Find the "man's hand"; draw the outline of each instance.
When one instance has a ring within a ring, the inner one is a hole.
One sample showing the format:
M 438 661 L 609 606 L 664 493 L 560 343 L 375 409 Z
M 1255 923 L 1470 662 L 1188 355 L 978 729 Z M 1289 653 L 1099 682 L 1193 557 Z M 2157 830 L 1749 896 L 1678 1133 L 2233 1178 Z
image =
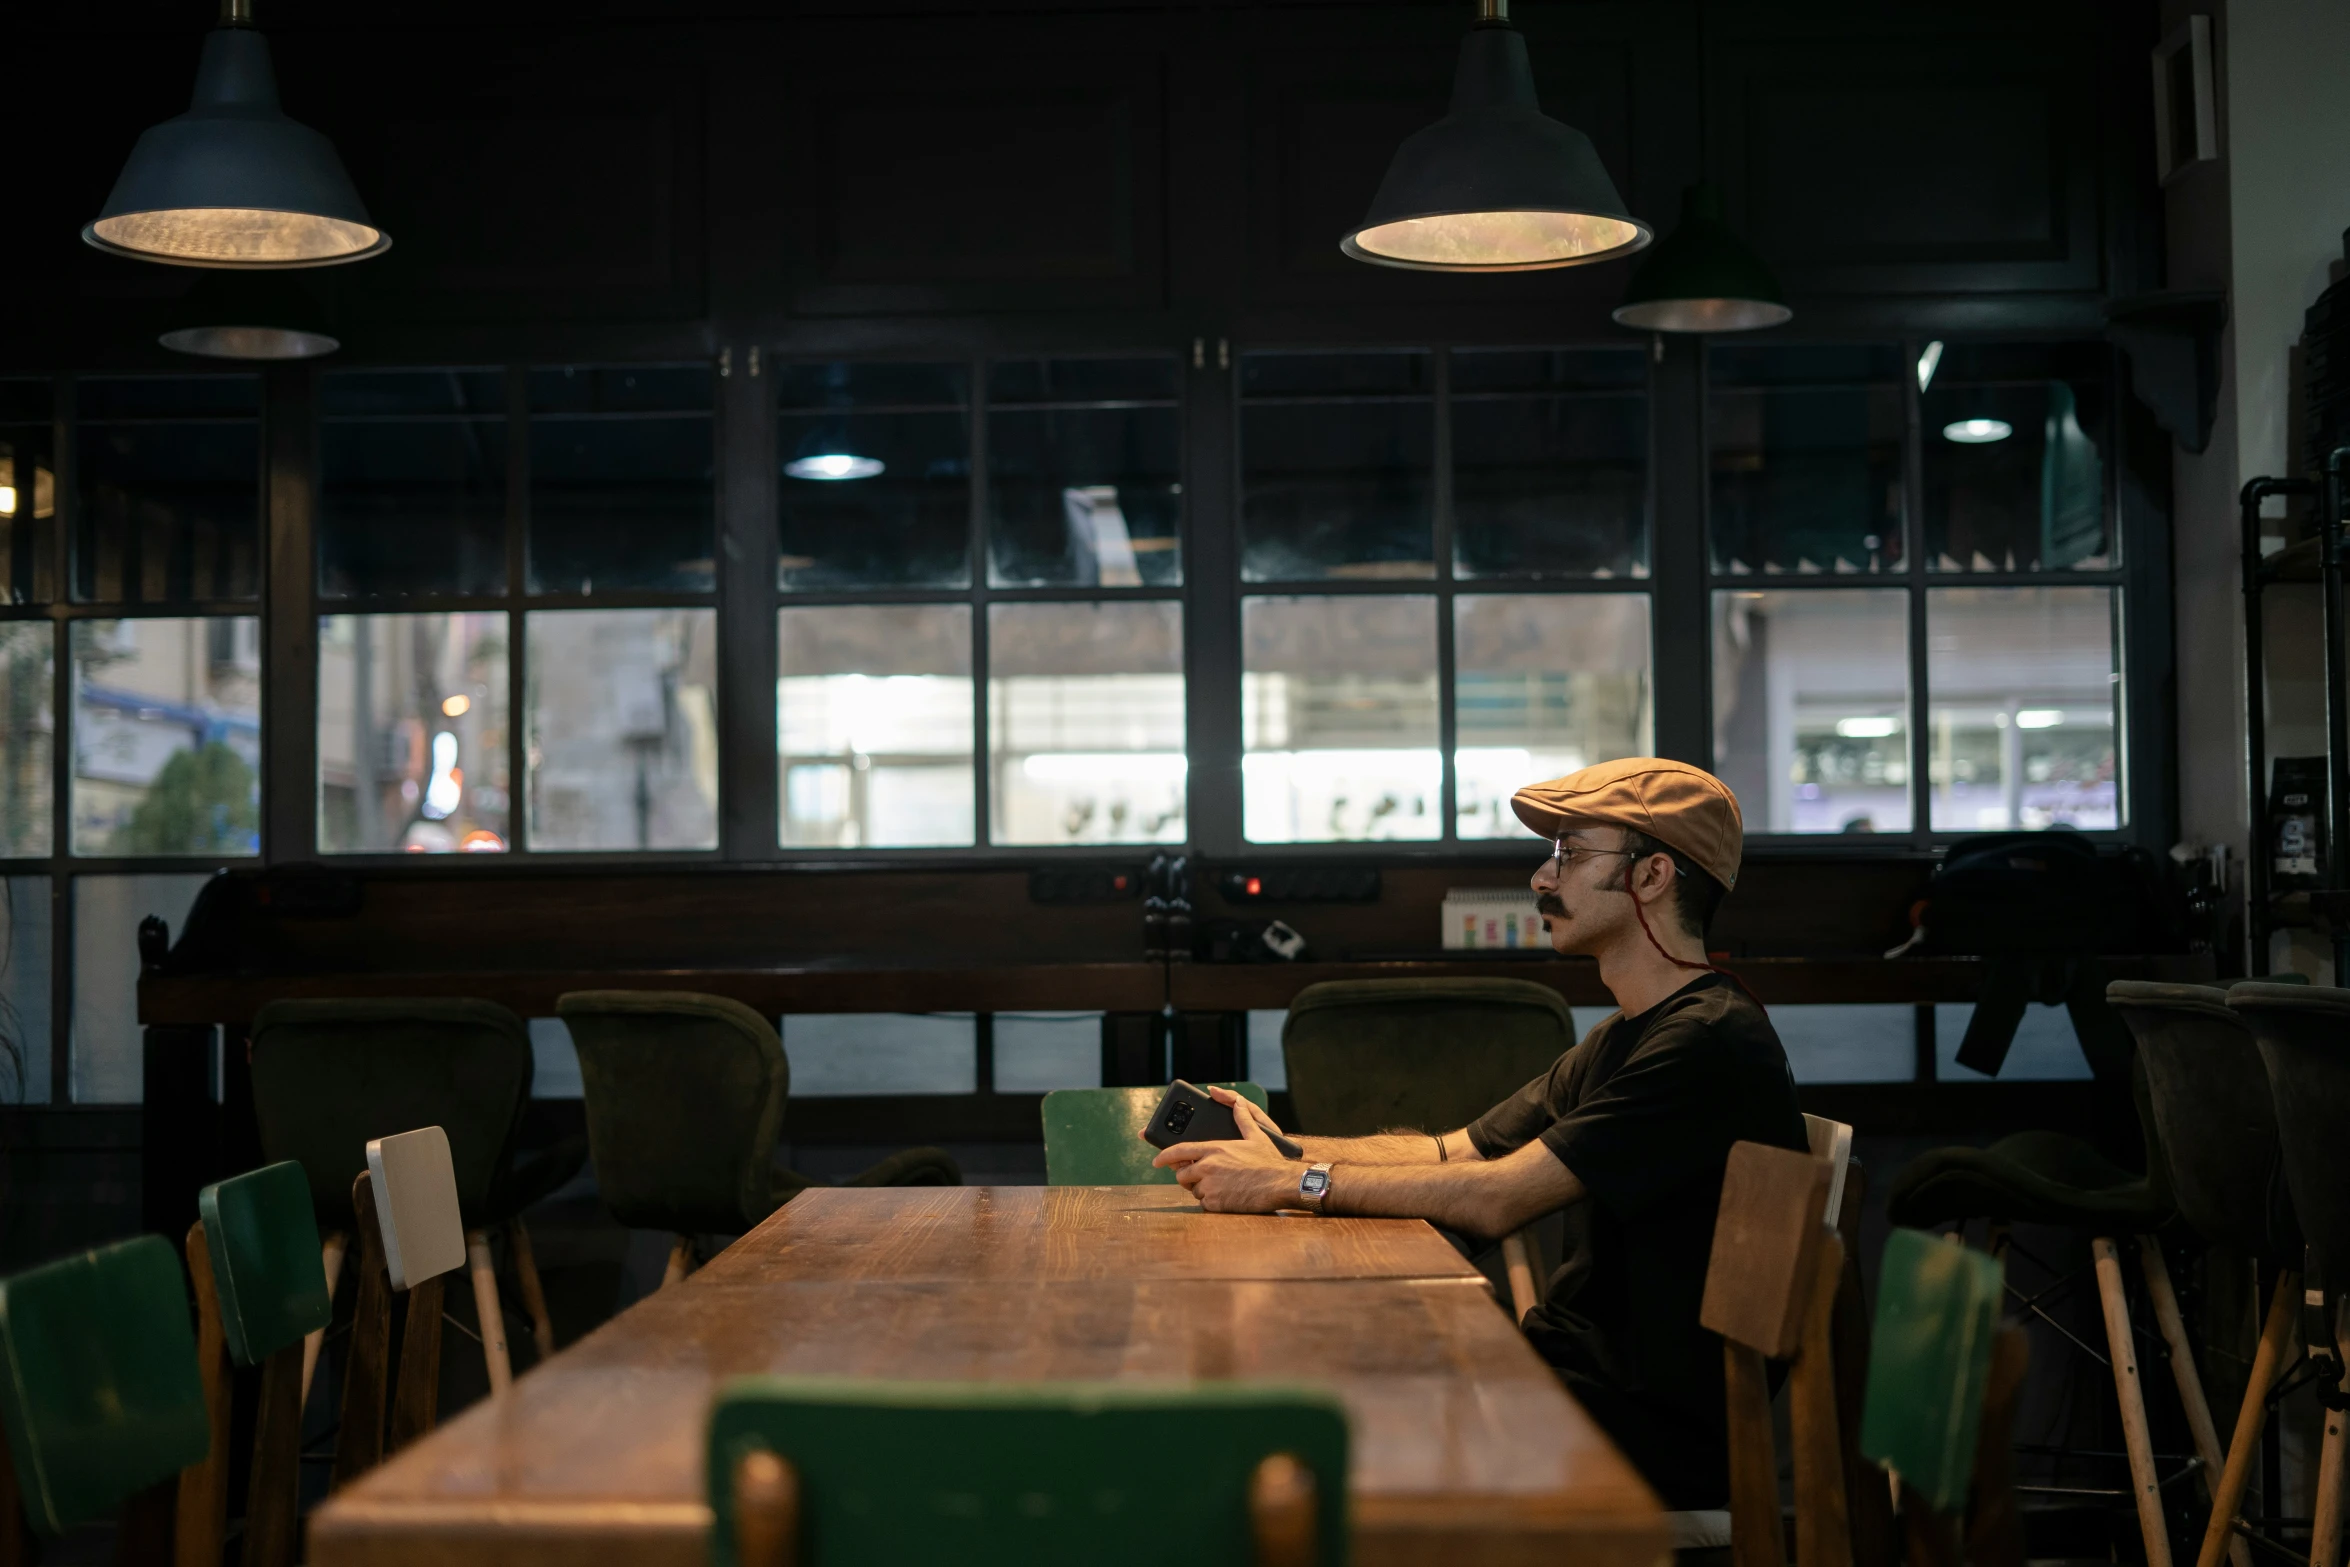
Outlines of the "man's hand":
M 1218 1086 L 1210 1086 L 1207 1090 L 1212 1100 L 1232 1109 L 1236 1119 L 1244 1128 L 1252 1121 L 1271 1135 L 1286 1135 L 1265 1110 L 1232 1090 Z
M 1178 1182 L 1210 1212 L 1270 1213 L 1283 1206 L 1298 1206 L 1298 1179 L 1304 1167 L 1282 1155 L 1262 1129 L 1271 1124 L 1253 1104 L 1220 1088 L 1209 1090 L 1217 1102 L 1232 1105 L 1240 1138 L 1175 1144 L 1157 1153 L 1153 1166 L 1174 1168 Z

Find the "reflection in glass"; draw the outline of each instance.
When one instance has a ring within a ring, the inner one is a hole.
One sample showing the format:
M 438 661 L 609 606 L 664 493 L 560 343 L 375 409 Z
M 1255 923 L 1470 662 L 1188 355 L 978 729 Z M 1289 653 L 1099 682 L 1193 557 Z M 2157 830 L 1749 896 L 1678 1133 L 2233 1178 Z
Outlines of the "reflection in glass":
M 326 617 L 320 625 L 318 712 L 319 848 L 324 852 L 502 852 L 509 840 L 508 623 L 505 614 L 415 614 Z
M 899 586 L 961 587 L 970 581 L 971 482 L 967 371 L 959 364 L 833 363 L 782 365 L 776 369 L 779 536 L 778 583 L 783 589 L 820 590 Z
M 1648 598 L 1637 594 L 1463 595 L 1455 599 L 1456 833 L 1461 838 L 1516 838 L 1525 832 L 1508 805 L 1516 789 L 1599 762 L 1653 751 Z
M 2114 565 L 2106 498 L 2104 448 L 2109 437 L 2107 351 L 2101 344 L 1956 345 L 1944 354 L 1921 404 L 1926 549 L 1929 566 L 1944 571 L 2106 569 Z
M 48 620 L 0 622 L 0 857 L 48 855 L 51 851 L 53 806 L 54 682 L 54 627 Z
M 44 380 L 0 379 L 0 605 L 48 602 L 58 596 L 55 554 L 56 483 L 50 384 Z
M 991 838 L 999 844 L 1182 842 L 1185 836 L 1186 739 L 1180 603 L 1150 602 L 996 604 L 989 608 Z
M 150 914 L 164 919 L 175 936 L 185 928 L 189 910 L 210 876 L 206 873 L 79 876 L 73 879 L 73 980 L 69 1085 L 74 1103 L 135 1104 L 143 1098 L 143 1032 L 137 1017 L 136 989 L 141 966 L 136 944 L 137 925 Z
M 1256 842 L 1429 839 L 1441 837 L 1436 602 L 1429 596 L 1360 595 L 1341 597 L 1252 597 L 1243 600 L 1243 836 Z
M 1251 582 L 1330 578 L 1432 578 L 1434 405 L 1430 354 L 1409 351 L 1318 355 L 1252 354 L 1243 357 L 1241 422 L 1243 577 Z
M 996 364 L 989 371 L 988 481 L 991 578 L 999 585 L 1165 586 L 1180 582 L 1180 434 L 1173 360 L 1023 361 Z
M 499 594 L 506 590 L 507 440 L 505 378 L 498 370 L 332 372 L 321 377 L 319 589 L 327 597 L 434 593 Z
M 2090 831 L 2120 826 L 2115 715 L 2119 699 L 2118 606 L 2113 590 L 2105 588 L 1936 589 L 1928 594 L 1928 717 L 1934 830 L 1964 832 L 2070 826 Z
M 259 621 L 250 617 L 80 620 L 72 623 L 73 726 L 72 849 L 77 854 L 246 856 L 258 853 L 261 748 Z
M 1716 592 L 1713 602 L 1715 769 L 1740 800 L 1748 832 L 1855 833 L 1907 831 L 1911 828 L 1907 594 L 1898 588 L 1857 590 Z
M 527 615 L 526 737 L 529 847 L 543 850 L 708 850 L 717 844 L 718 739 L 715 712 L 715 615 L 710 609 L 659 609 L 540 611 Z
M 75 594 L 85 601 L 149 604 L 256 597 L 259 585 L 259 379 L 253 376 L 85 378 L 76 383 L 79 492 L 73 518 Z
M 0 1104 L 47 1103 L 51 1098 L 51 881 L 45 876 L 0 878 Z
M 1732 574 L 1869 572 L 1894 569 L 1902 563 L 1903 413 L 1900 354 L 1886 347 L 1715 347 L 1708 352 L 1712 563 L 1715 571 Z
M 629 590 L 704 592 L 714 587 L 714 470 L 713 379 L 704 367 L 572 367 L 534 371 L 528 376 L 530 481 L 529 585 L 532 592 L 583 593 Z
M 1567 575 L 1636 576 L 1646 575 L 1647 405 L 1645 357 L 1637 350 L 1456 350 L 1450 363 L 1455 572 L 1462 577 Z
M 973 770 L 974 694 L 971 673 L 971 611 L 966 605 L 857 605 L 780 610 L 778 712 L 781 839 L 786 846 L 863 847 L 966 846 L 976 843 Z

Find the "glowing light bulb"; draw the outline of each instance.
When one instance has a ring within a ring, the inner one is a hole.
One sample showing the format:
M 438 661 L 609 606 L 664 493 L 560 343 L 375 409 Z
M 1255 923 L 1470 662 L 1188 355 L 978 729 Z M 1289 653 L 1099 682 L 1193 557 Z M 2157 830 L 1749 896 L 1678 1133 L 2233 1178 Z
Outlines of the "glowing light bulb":
M 454 718 L 462 716 L 470 710 L 471 702 L 470 698 L 463 694 L 456 694 L 445 699 L 442 705 L 443 715 Z
M 829 453 L 800 458 L 786 464 L 785 471 L 788 476 L 804 480 L 837 481 L 862 479 L 877 476 L 885 471 L 885 463 L 875 458 L 837 453 Z
M 1993 418 L 1970 418 L 1954 421 L 1945 425 L 1942 432 L 1945 439 L 1957 444 L 1992 444 L 2007 439 L 2014 433 L 2009 422 Z

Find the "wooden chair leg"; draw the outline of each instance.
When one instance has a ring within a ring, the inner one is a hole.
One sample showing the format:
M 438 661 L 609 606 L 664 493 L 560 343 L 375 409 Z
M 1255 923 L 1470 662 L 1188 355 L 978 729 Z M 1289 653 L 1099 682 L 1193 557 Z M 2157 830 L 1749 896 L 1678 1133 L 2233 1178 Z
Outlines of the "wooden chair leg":
M 1801 1347 L 1789 1375 L 1789 1406 L 1795 1506 L 1797 1567 L 1852 1567 L 1853 1560 L 1834 1367 L 1833 1319 L 1844 1259 L 1841 1237 L 1831 1230 L 1823 1239 L 1803 1326 Z
M 1732 1518 L 1732 1561 L 1735 1567 L 1785 1567 L 1776 1456 L 1765 1362 L 1761 1351 L 1724 1339 L 1730 1503 Z
M 220 1567 L 224 1549 L 228 1502 L 232 1400 L 232 1373 L 204 1225 L 200 1219 L 189 1229 L 185 1250 L 198 1310 L 197 1355 L 209 1426 L 209 1442 L 205 1458 L 182 1472 L 177 1495 L 174 1552 L 175 1567 Z
M 1866 1168 L 1857 1159 L 1848 1166 L 1843 1211 L 1837 1224 L 1845 1252 L 1833 1313 L 1833 1345 L 1840 1443 L 1843 1448 L 1847 1510 L 1855 1567 L 1893 1567 L 1897 1551 L 1894 1515 L 1888 1473 L 1861 1453 L 1858 1441 L 1869 1368 L 1869 1340 L 1872 1329 L 1859 1262 L 1859 1221 L 1867 1190 Z
M 483 1230 L 469 1230 L 466 1235 L 468 1263 L 492 1397 L 500 1396 L 511 1386 L 512 1376 L 503 1319 L 487 1232 Z
M 328 1233 L 321 1242 L 322 1263 L 330 1305 L 336 1291 L 349 1237 L 340 1231 Z M 315 1373 L 322 1352 L 326 1329 L 320 1328 L 305 1336 L 302 1368 L 301 1393 L 306 1408 Z
M 359 1224 L 356 1293 L 343 1396 L 330 1488 L 338 1490 L 380 1464 L 384 1455 L 384 1423 L 390 1352 L 390 1287 L 370 1171 L 362 1171 L 354 1181 L 353 1202 Z
M 1502 1243 L 1503 1258 L 1509 1285 L 1514 1319 L 1522 1323 L 1527 1315 L 1541 1303 L 1535 1279 L 1528 1232 L 1521 1230 L 1505 1237 Z
M 445 1276 L 436 1276 L 413 1285 L 408 1293 L 406 1322 L 403 1333 L 399 1376 L 393 1399 L 385 1456 L 397 1453 L 436 1426 Z
M 1314 1474 L 1289 1453 L 1275 1453 L 1262 1460 L 1253 1472 L 1248 1497 L 1255 1567 L 1313 1567 L 1317 1559 L 1317 1494 Z
M 2311 1550 L 2311 1567 L 2341 1567 L 2345 1529 L 2345 1485 L 2350 1477 L 2345 1471 L 2350 1465 L 2350 1415 L 2340 1409 L 2326 1408 L 2315 1501 Z M 2335 1335 L 2337 1356 L 2341 1356 L 2346 1348 L 2338 1328 Z M 2350 1393 L 2350 1378 L 2340 1386 Z M 2350 1360 L 2337 1362 L 2350 1366 Z
M 2287 1269 L 2279 1274 L 2221 1476 L 2214 1493 L 2213 1508 L 2196 1567 L 2216 1567 L 2236 1537 L 2233 1526 L 2259 1445 L 2266 1412 L 2266 1397 L 2291 1342 L 2294 1318 L 2300 1306 L 2300 1280 L 2297 1274 Z
M 1906 1489 L 1902 1492 L 1900 1504 L 1908 1544 L 1907 1561 L 1910 1567 L 1965 1567 L 1958 1541 L 1958 1530 L 1953 1520 L 1935 1511 L 1915 1493 Z
M 113 1557 L 117 1567 L 172 1567 L 175 1542 L 178 1480 L 176 1476 L 139 1491 L 127 1499 L 120 1513 Z
M 554 1331 L 528 1231 L 522 1219 L 518 1217 L 508 1223 L 507 1234 L 524 1308 L 531 1320 L 538 1361 L 542 1362 L 552 1357 L 555 1351 Z
M 678 1235 L 675 1239 L 666 1264 L 661 1287 L 666 1288 L 683 1280 L 693 1269 L 694 1242 L 690 1236 Z
M 301 1345 L 296 1342 L 273 1354 L 262 1365 L 241 1567 L 294 1567 L 298 1541 L 298 1481 L 301 1413 L 300 1389 Z
M 743 1454 L 733 1475 L 734 1559 L 738 1567 L 797 1567 L 800 1526 L 800 1498 L 796 1470 L 787 1460 L 762 1449 Z
M 2138 1237 L 2141 1262 L 2156 1320 L 2169 1352 L 2169 1360 L 2202 1470 L 2203 1488 L 2208 1500 L 2216 1491 L 2225 1461 L 2160 1243 L 2151 1234 Z M 2231 1537 L 2229 1555 L 2232 1567 L 2253 1567 L 2249 1544 L 2240 1537 Z
M 2098 1237 L 2091 1242 L 2136 1505 L 2149 1567 L 2173 1567 L 2167 1524 L 2164 1517 L 2127 1300 L 2116 1244 L 2110 1238 Z
M 1994 1341 L 1978 1431 L 1971 1501 L 1964 1524 L 1965 1556 L 1971 1567 L 2024 1567 L 2025 1557 L 2019 1508 L 2014 1487 L 2013 1422 L 2029 1363 L 2029 1339 L 2023 1327 L 2011 1322 L 2001 1326 Z

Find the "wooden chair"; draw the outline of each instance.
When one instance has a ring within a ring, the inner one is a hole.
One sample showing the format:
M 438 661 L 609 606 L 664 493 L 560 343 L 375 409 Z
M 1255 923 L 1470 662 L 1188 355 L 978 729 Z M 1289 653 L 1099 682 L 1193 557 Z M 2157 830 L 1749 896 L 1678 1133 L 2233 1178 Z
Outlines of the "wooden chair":
M 332 1482 L 339 1489 L 431 1429 L 436 1422 L 445 1275 L 467 1266 L 469 1254 L 449 1142 L 442 1128 L 430 1127 L 369 1141 L 366 1168 L 354 1181 L 353 1204 L 359 1227 L 358 1289 Z M 388 1440 L 385 1428 L 392 1296 L 407 1294 L 397 1388 L 391 1399 Z
M 745 1377 L 723 1389 L 713 1409 L 707 1447 L 714 1567 L 842 1567 L 851 1563 L 953 1561 L 979 1567 L 1070 1567 L 1109 1561 L 1137 1564 L 1255 1563 L 1262 1567 L 1341 1567 L 1348 1559 L 1349 1429 L 1336 1398 L 1321 1390 L 1215 1383 L 1155 1389 L 1118 1384 L 905 1383 Z M 1174 1465 L 1136 1468 L 1136 1453 L 1181 1454 Z
M 1570 1010 L 1555 990 L 1528 980 L 1498 979 L 1396 979 L 1329 981 L 1308 986 L 1293 999 L 1282 1029 L 1284 1064 L 1300 1131 L 1313 1135 L 1360 1136 L 1406 1127 L 1437 1134 L 1460 1128 L 1550 1068 L 1576 1041 Z M 1530 1227 L 1504 1239 L 1502 1250 L 1514 1315 L 1520 1321 L 1540 1303 L 1539 1281 L 1543 1260 Z
M 0 1421 L 7 1448 L 0 1465 L 0 1562 L 10 1567 L 32 1559 L 26 1529 L 45 1537 L 119 1513 L 118 1561 L 160 1565 L 171 1560 L 175 1490 L 181 1470 L 204 1461 L 213 1439 L 179 1263 L 162 1237 L 142 1236 L 32 1269 L 0 1282 Z
M 1783 1536 L 1766 1359 L 1788 1360 L 1798 1567 L 1851 1567 L 1852 1556 L 1832 1343 L 1832 1318 L 1845 1258 L 1841 1237 L 1823 1218 L 1836 1174 L 1829 1161 L 1801 1152 L 1741 1141 L 1730 1150 L 1699 1321 L 1724 1339 L 1730 1478 L 1730 1547 L 1735 1567 L 1784 1567 Z M 1676 1544 L 1684 1549 L 1716 1543 L 1704 1535 L 1712 1519 L 1702 1513 L 1673 1515 Z
M 243 1567 L 291 1567 L 298 1550 L 302 1371 L 305 1339 L 325 1326 L 332 1312 L 307 1177 L 301 1165 L 287 1160 L 205 1187 L 199 1197 L 199 1218 L 187 1236 L 187 1258 L 198 1309 L 198 1356 L 212 1439 L 206 1457 L 182 1477 L 176 1514 L 179 1567 L 218 1567 L 225 1537 L 230 1461 L 231 1364 L 261 1368 L 241 1558 Z
M 1804 1117 L 1811 1154 L 1828 1162 L 1832 1173 L 1825 1211 L 1843 1246 L 1843 1257 L 1831 1319 L 1834 1377 L 1853 1560 L 1857 1567 L 1892 1567 L 1897 1555 L 1891 1498 L 1884 1474 L 1862 1456 L 1858 1439 L 1868 1371 L 1869 1318 L 1860 1263 L 1859 1225 L 1867 1191 L 1867 1171 L 1852 1154 L 1854 1130 L 1850 1125 L 1806 1113 Z
M 1041 1107 L 1048 1185 L 1085 1185 L 1175 1184 L 1175 1172 L 1151 1165 L 1158 1151 L 1140 1137 L 1166 1090 L 1157 1087 L 1058 1089 L 1044 1095 Z M 1261 1109 L 1268 1105 L 1264 1089 L 1251 1081 L 1205 1085 L 1231 1089 Z
M 1886 1464 L 1898 1481 L 1908 1533 L 1910 1567 L 2023 1567 L 2020 1516 L 2014 1500 L 2011 1438 L 2015 1406 L 2028 1362 L 2028 1343 L 2020 1327 L 2000 1322 L 2003 1267 L 1988 1255 L 1916 1230 L 1897 1229 L 1890 1237 L 1882 1265 L 1860 1446 L 1872 1460 Z

